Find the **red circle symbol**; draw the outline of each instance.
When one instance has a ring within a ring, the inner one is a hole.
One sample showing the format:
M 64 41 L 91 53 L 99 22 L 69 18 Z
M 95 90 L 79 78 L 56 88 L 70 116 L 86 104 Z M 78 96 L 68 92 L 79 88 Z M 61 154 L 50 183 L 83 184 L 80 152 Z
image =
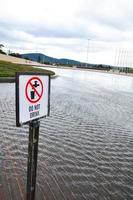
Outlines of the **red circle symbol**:
M 40 78 L 36 77 L 32 77 L 27 83 L 25 89 L 25 93 L 26 97 L 30 103 L 36 103 L 41 99 L 43 92 L 43 84 Z

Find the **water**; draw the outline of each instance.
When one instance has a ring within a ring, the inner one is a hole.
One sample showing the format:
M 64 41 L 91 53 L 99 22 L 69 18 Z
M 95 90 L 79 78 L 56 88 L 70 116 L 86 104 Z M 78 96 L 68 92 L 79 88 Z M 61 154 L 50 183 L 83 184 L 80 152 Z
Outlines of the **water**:
M 133 200 L 133 116 L 133 78 L 131 77 L 92 72 L 71 70 L 60 70 L 54 69 L 59 76 L 58 78 L 52 80 L 51 99 L 51 116 L 41 120 L 41 124 L 39 140 L 39 152 L 37 178 L 36 199 L 53 200 L 129 200 Z M 28 126 L 24 126 L 20 128 L 15 128 L 15 109 L 14 84 L 0 84 L 0 120 L 1 118 L 0 132 L 0 199 L 10 199 L 14 200 L 25 199 L 25 193 L 27 162 L 28 132 Z

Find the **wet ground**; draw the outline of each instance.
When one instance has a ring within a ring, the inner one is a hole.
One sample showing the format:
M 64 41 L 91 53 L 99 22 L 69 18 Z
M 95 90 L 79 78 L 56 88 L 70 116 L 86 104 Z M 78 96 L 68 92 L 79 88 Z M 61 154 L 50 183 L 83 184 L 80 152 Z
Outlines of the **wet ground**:
M 133 78 L 102 73 L 67 70 L 55 70 L 59 77 L 52 80 L 51 101 L 51 116 L 41 120 L 41 124 L 39 140 L 39 151 L 37 177 L 36 200 L 55 200 L 133 200 Z M 17 200 L 25 199 L 26 189 L 27 154 L 28 142 L 28 125 L 18 128 L 15 127 L 15 91 L 14 84 L 0 84 L 0 200 Z

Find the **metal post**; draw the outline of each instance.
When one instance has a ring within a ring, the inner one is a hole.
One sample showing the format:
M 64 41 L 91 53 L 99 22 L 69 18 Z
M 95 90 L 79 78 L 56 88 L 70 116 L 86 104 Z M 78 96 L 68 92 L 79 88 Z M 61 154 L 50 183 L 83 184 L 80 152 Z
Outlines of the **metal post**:
M 88 57 L 89 47 L 89 43 L 90 39 L 88 39 L 87 49 L 87 53 L 86 62 L 86 68 L 88 65 Z
M 40 121 L 36 120 L 35 120 L 31 122 L 30 121 L 29 128 L 29 138 L 28 153 L 28 157 L 27 174 L 27 200 L 34 200 L 35 198 L 36 181 L 36 176 L 37 164 L 38 148 L 39 132 Z

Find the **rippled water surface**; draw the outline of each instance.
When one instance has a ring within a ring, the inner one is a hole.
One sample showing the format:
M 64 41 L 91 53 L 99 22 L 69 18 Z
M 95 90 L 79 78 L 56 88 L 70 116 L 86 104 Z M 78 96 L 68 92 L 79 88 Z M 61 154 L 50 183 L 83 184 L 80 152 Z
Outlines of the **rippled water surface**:
M 39 151 L 37 177 L 36 199 L 53 200 L 133 200 L 133 77 L 121 76 L 101 73 L 73 70 L 55 70 L 59 77 L 52 80 L 51 97 L 51 116 L 41 120 L 40 134 L 39 139 Z M 25 199 L 26 187 L 27 156 L 28 140 L 28 126 L 24 126 L 20 128 L 15 128 L 15 93 L 14 84 L 0 84 L 0 200 L 14 200 Z

